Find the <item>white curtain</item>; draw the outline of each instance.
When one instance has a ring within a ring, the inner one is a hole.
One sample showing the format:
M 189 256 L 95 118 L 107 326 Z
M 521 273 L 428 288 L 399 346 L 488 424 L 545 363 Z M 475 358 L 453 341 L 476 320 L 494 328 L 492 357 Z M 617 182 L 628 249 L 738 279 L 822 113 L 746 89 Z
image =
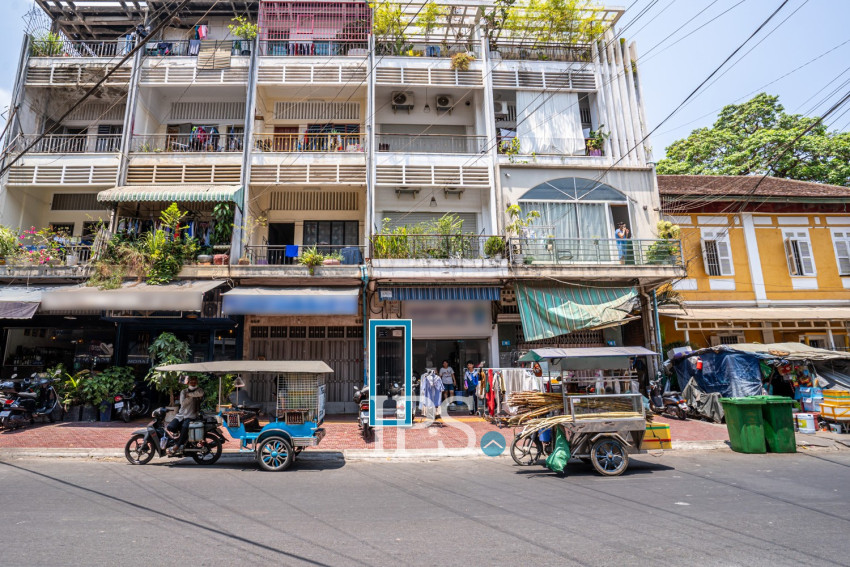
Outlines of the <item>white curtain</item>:
M 517 91 L 517 136 L 520 141 L 521 154 L 529 154 L 533 152 L 539 154 L 584 155 L 585 146 L 581 123 L 577 93 L 557 93 L 526 91 Z

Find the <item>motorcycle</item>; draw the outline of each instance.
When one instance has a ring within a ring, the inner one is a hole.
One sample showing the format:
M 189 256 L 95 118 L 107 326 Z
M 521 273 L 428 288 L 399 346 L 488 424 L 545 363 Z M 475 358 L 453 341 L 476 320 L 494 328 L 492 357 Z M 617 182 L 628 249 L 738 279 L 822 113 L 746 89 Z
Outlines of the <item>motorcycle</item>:
M 35 418 L 47 418 L 50 423 L 54 422 L 54 412 L 58 406 L 58 396 L 53 385 L 54 380 L 46 377 L 40 377 L 34 373 L 29 379 L 17 380 L 14 374 L 11 380 L 0 383 L 0 390 L 5 396 L 0 413 L 0 429 L 15 429 L 35 422 Z
M 114 398 L 114 407 L 115 411 L 120 413 L 122 419 L 126 424 L 132 419 L 139 416 L 147 415 L 150 410 L 150 401 L 148 392 L 142 382 L 136 382 L 132 390 L 127 394 L 117 394 Z
M 358 406 L 358 427 L 365 441 L 372 437 L 374 430 L 369 421 L 369 388 L 367 384 L 358 389 L 355 385 L 355 391 L 353 400 Z
M 387 398 L 383 403 L 380 409 L 381 413 L 381 419 L 396 419 L 403 420 L 405 416 L 404 387 L 395 383 L 387 390 Z M 355 386 L 355 392 L 353 400 L 358 406 L 359 410 L 358 417 L 358 427 L 364 439 L 370 439 L 374 432 L 374 428 L 369 424 L 369 386 L 365 385 L 359 389 Z
M 649 394 L 650 409 L 655 413 L 659 415 L 667 414 L 682 420 L 687 420 L 687 413 L 689 409 L 686 401 L 679 392 L 673 391 L 662 392 L 660 380 L 650 380 L 650 396 Z
M 144 428 L 135 430 L 125 446 L 125 457 L 132 465 L 144 465 L 151 461 L 154 456 L 173 458 L 191 457 L 196 463 L 206 465 L 214 464 L 220 457 L 226 440 L 215 416 L 205 416 L 201 414 L 198 419 L 190 422 L 188 439 L 181 452 L 177 445 L 177 440 L 166 433 L 165 422 L 167 408 L 161 407 L 152 412 L 153 421 Z

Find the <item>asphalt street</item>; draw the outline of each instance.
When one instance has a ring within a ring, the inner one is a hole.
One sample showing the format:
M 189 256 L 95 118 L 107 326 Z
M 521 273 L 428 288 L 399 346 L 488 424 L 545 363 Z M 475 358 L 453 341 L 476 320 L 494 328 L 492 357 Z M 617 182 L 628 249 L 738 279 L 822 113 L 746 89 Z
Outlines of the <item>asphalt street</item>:
M 284 473 L 263 473 L 249 460 L 201 467 L 190 461 L 170 462 L 158 459 L 146 466 L 130 466 L 126 462 L 49 459 L 6 459 L 1 461 L 3 565 L 276 565 L 688 565 L 850 565 L 850 452 L 750 456 L 719 451 L 636 458 L 625 476 L 603 479 L 582 463 L 571 464 L 564 478 L 537 467 L 516 467 L 510 459 L 460 459 L 426 462 L 300 462 Z

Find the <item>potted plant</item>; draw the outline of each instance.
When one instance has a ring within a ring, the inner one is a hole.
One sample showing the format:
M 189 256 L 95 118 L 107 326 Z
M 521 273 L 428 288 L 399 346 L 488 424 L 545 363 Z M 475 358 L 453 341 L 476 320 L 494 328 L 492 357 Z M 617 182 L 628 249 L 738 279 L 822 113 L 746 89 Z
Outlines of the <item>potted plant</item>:
M 334 253 L 326 254 L 322 264 L 326 266 L 329 265 L 340 265 L 342 261 L 342 255 L 338 252 L 332 252 Z
M 230 202 L 226 202 L 216 204 L 212 211 L 213 229 L 211 241 L 213 251 L 227 252 L 230 248 L 234 227 L 234 204 Z
M 591 130 L 586 141 L 587 156 L 602 156 L 605 142 L 609 138 L 610 133 L 604 131 L 605 124 L 601 124 L 597 130 Z
M 234 23 L 229 24 L 228 28 L 232 34 L 242 39 L 237 47 L 242 55 L 250 55 L 251 51 L 251 44 L 256 38 L 259 32 L 259 26 L 249 21 L 247 17 L 241 16 L 237 16 L 230 20 Z
M 322 253 L 318 251 L 316 247 L 312 247 L 302 252 L 298 259 L 299 264 L 308 266 L 310 275 L 314 275 L 314 271 L 315 267 L 323 264 L 325 257 Z
M 37 37 L 33 38 L 31 46 L 32 54 L 36 56 L 57 56 L 62 53 L 63 43 L 62 36 L 56 33 L 50 32 L 49 31 Z
M 6 264 L 8 260 L 12 260 L 20 253 L 20 237 L 12 230 L 4 226 L 0 226 L 0 265 Z
M 528 211 L 523 217 L 522 211 L 519 205 L 513 204 L 506 209 L 506 213 L 512 221 L 505 227 L 505 232 L 509 237 L 512 235 L 519 237 L 528 238 L 529 227 L 535 218 L 540 218 L 540 213 L 535 210 Z M 522 244 L 520 238 L 513 244 L 512 255 L 514 264 L 523 264 Z
M 503 238 L 499 236 L 490 236 L 485 242 L 484 247 L 484 251 L 487 256 L 494 258 L 497 260 L 501 260 L 505 249 L 505 242 Z
M 134 384 L 133 370 L 128 367 L 121 367 L 113 366 L 101 372 L 95 373 L 88 377 L 83 384 L 83 388 L 87 401 L 93 406 L 99 409 L 100 421 L 105 422 L 111 421 L 113 401 L 115 394 L 131 390 Z
M 458 71 L 468 71 L 470 64 L 475 58 L 471 53 L 465 52 L 459 52 L 452 55 L 451 60 L 451 68 Z

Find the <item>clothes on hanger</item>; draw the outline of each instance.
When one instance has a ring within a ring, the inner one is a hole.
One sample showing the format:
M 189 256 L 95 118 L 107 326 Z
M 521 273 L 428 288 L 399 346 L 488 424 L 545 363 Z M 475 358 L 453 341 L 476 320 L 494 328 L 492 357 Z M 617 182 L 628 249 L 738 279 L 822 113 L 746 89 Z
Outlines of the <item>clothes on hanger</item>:
M 429 370 L 420 377 L 420 408 L 424 416 L 429 419 L 433 419 L 440 416 L 440 408 L 442 393 L 445 388 L 439 375 L 432 370 Z

